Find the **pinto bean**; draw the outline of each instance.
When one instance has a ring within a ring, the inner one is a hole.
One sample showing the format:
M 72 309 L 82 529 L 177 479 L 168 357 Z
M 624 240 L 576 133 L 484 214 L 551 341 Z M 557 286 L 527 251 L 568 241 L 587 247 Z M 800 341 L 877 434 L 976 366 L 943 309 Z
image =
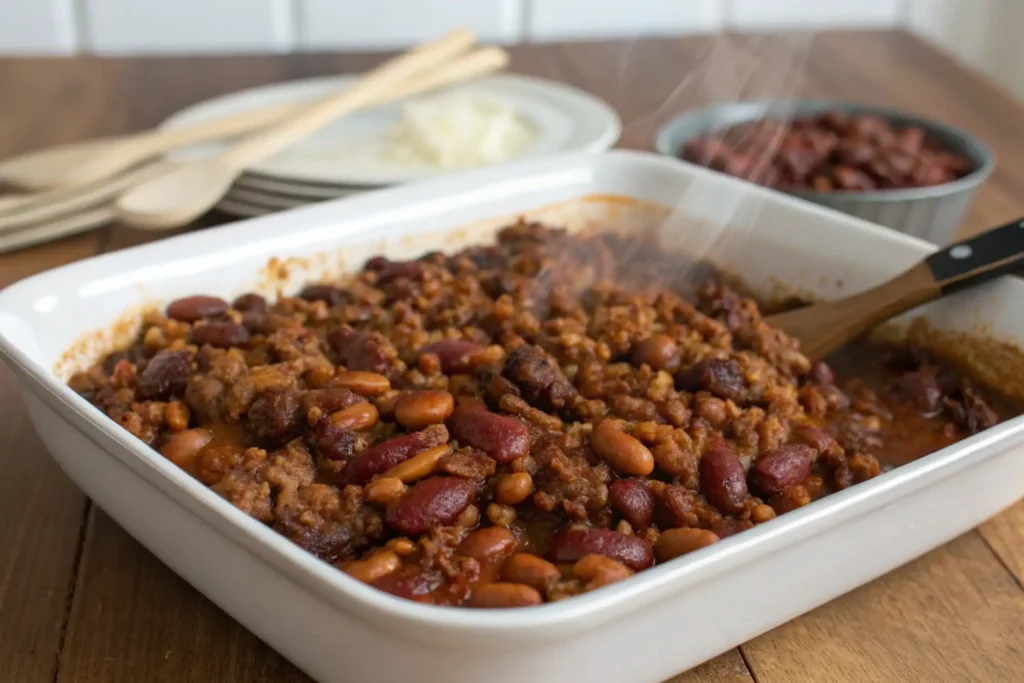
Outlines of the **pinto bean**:
M 716 534 L 705 529 L 689 528 L 669 529 L 660 533 L 654 547 L 655 552 L 659 562 L 665 562 L 713 544 L 720 540 Z
M 539 592 L 530 586 L 519 584 L 498 582 L 480 585 L 472 593 L 469 603 L 472 607 L 483 608 L 505 608 L 522 607 L 541 604 L 543 600 Z
M 616 470 L 623 474 L 633 476 L 648 476 L 654 471 L 654 458 L 650 450 L 634 437 L 628 434 L 618 427 L 614 422 L 606 420 L 600 423 L 593 431 L 591 435 L 591 444 L 596 454 L 607 462 Z
M 395 418 L 400 424 L 408 429 L 421 429 L 432 424 L 437 424 L 445 422 L 454 410 L 454 398 L 449 392 L 441 390 L 425 390 L 406 394 L 399 398 L 395 407 Z
M 433 354 L 437 356 L 440 362 L 442 372 L 446 375 L 472 373 L 471 356 L 485 350 L 483 346 L 464 339 L 445 339 L 430 344 L 420 349 L 419 354 Z

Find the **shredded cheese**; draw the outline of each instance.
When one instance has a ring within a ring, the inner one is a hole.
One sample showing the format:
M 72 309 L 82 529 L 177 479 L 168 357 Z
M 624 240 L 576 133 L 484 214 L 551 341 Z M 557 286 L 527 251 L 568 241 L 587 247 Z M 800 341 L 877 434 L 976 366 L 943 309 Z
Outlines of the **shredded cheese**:
M 405 104 L 401 118 L 385 140 L 384 151 L 387 158 L 400 162 L 413 162 L 440 168 L 463 168 L 504 162 L 522 154 L 534 141 L 535 134 L 531 127 L 518 116 L 514 107 L 498 99 L 466 93 L 456 93 L 414 100 Z

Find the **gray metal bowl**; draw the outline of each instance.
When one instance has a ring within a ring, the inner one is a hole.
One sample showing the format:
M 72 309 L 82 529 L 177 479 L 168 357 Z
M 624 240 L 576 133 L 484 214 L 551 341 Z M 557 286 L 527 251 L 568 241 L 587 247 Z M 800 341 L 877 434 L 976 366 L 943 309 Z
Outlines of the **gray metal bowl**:
M 855 192 L 849 191 L 818 192 L 801 190 L 788 192 L 793 195 L 941 245 L 950 242 L 970 205 L 976 190 L 992 172 L 995 162 L 994 154 L 977 139 L 950 126 L 894 110 L 827 100 L 802 100 L 798 101 L 748 101 L 723 104 L 683 114 L 670 121 L 658 131 L 655 146 L 659 153 L 676 157 L 687 141 L 698 136 L 723 130 L 735 125 L 764 118 L 785 118 L 835 110 L 853 114 L 874 114 L 898 126 L 918 126 L 947 150 L 961 154 L 971 161 L 975 170 L 962 178 L 946 184 L 917 188 Z

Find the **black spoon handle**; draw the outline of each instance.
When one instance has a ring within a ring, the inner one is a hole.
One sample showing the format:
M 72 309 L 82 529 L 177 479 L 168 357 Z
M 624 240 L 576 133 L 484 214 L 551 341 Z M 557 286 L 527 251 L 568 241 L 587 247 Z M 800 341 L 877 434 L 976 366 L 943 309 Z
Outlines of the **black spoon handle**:
M 1018 271 L 1024 261 L 1024 218 L 1019 218 L 1000 227 L 989 230 L 967 240 L 947 246 L 928 257 L 925 261 L 942 293 L 945 294 L 1007 274 Z

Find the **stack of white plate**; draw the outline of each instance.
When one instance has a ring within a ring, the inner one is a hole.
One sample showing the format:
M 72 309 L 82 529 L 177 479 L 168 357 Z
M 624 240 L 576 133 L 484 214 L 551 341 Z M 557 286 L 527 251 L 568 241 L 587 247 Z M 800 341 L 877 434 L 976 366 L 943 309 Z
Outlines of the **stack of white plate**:
M 381 154 L 383 137 L 399 120 L 403 111 L 398 103 L 351 115 L 245 173 L 217 208 L 238 216 L 254 216 L 345 196 L 377 188 L 426 178 L 446 171 L 424 165 L 394 161 Z M 502 73 L 459 88 L 509 103 L 533 130 L 534 140 L 518 159 L 561 153 L 607 150 L 617 142 L 622 127 L 614 110 L 602 101 L 578 89 L 546 80 Z M 194 105 L 172 116 L 162 126 L 168 129 L 278 103 L 312 99 L 346 87 L 356 79 L 355 75 L 294 81 L 237 92 Z M 224 149 L 222 142 L 175 152 L 171 159 L 193 159 Z

